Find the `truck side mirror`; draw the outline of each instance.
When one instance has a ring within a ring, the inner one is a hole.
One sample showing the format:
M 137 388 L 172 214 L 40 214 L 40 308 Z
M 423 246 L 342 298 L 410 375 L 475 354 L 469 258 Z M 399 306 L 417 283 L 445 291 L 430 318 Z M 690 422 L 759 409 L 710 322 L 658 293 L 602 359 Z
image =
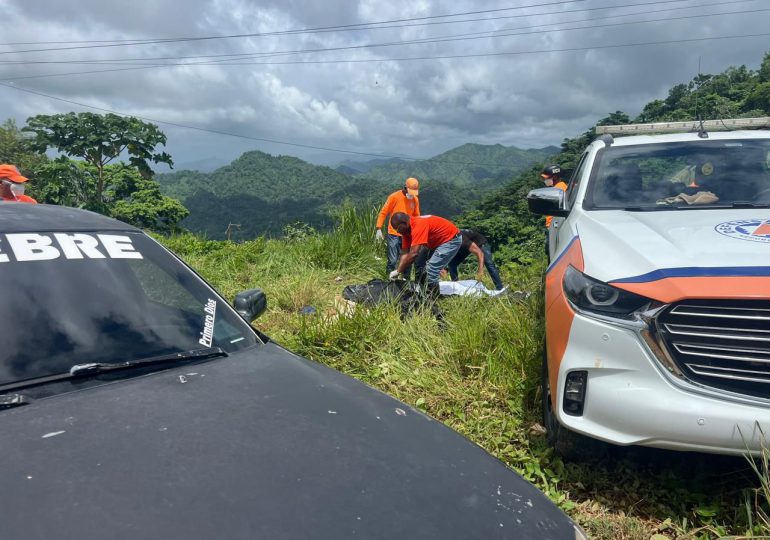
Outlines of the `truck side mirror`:
M 565 207 L 565 192 L 558 188 L 552 187 L 547 187 L 531 190 L 527 196 L 527 201 L 530 212 L 541 215 L 547 215 L 561 217 L 565 217 L 570 213 Z
M 252 289 L 237 293 L 233 303 L 236 310 L 247 322 L 251 322 L 263 313 L 267 307 L 267 302 L 265 293 L 260 289 Z

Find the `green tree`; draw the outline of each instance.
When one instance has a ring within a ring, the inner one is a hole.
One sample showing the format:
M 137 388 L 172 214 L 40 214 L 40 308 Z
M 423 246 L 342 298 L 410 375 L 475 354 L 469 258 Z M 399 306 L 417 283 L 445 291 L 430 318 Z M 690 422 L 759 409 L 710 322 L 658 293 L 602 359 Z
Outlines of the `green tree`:
M 762 61 L 758 74 L 760 82 L 765 83 L 770 82 L 770 52 L 765 54 L 765 55 Z
M 17 126 L 14 120 L 8 118 L 0 127 L 0 163 L 8 163 L 16 165 L 25 176 L 32 176 L 35 171 L 41 166 L 48 162 L 48 158 L 42 153 L 35 151 L 30 140 Z
M 178 201 L 161 194 L 159 183 L 152 179 L 144 177 L 134 168 L 121 163 L 114 165 L 107 166 L 105 170 L 106 183 L 105 198 L 110 206 L 110 216 L 141 228 L 148 229 L 161 233 L 175 232 L 179 230 L 178 223 L 189 215 L 189 211 Z
M 58 159 L 52 160 L 37 168 L 30 186 L 30 193 L 38 202 L 80 208 L 96 209 L 91 204 L 96 184 L 95 169 L 84 162 L 71 160 L 65 156 L 60 156 Z
M 155 147 L 166 143 L 166 136 L 156 125 L 144 122 L 134 117 L 124 117 L 113 114 L 77 113 L 71 112 L 66 114 L 46 115 L 39 115 L 29 118 L 23 131 L 28 131 L 36 134 L 31 147 L 40 152 L 44 152 L 51 147 L 69 156 L 80 158 L 96 169 L 96 191 L 94 199 L 98 205 L 104 204 L 105 176 L 105 167 L 124 152 L 128 154 L 130 164 L 138 169 L 143 176 L 151 177 L 153 173 L 148 162 L 173 164 L 171 156 L 165 152 L 155 153 Z

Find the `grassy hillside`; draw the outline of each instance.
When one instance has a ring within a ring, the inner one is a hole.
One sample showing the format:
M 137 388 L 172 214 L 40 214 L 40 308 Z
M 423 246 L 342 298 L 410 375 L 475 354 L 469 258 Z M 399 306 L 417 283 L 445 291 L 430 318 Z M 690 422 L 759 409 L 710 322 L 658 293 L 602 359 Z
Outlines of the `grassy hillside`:
M 299 353 L 347 373 L 422 410 L 476 442 L 540 488 L 597 539 L 661 539 L 668 538 L 713 539 L 721 535 L 745 533 L 760 498 L 754 499 L 755 477 L 742 459 L 638 449 L 619 449 L 600 463 L 566 464 L 547 447 L 540 424 L 539 393 L 540 344 L 542 339 L 542 307 L 539 292 L 543 261 L 537 258 L 532 266 L 502 265 L 504 280 L 514 288 L 535 292 L 526 302 L 512 299 L 450 299 L 441 301 L 448 327 L 442 331 L 428 312 L 402 321 L 396 308 L 388 306 L 372 310 L 358 310 L 351 316 L 339 316 L 334 301 L 346 284 L 362 283 L 385 272 L 381 249 L 371 241 L 374 213 L 358 213 L 346 208 L 333 232 L 284 240 L 258 239 L 242 243 L 208 241 L 189 234 L 162 240 L 231 299 L 238 291 L 259 286 L 267 292 L 269 309 L 254 325 L 278 342 Z M 309 305 L 316 309 L 316 315 L 301 315 L 299 309 Z
M 539 149 L 522 149 L 500 145 L 484 145 L 468 143 L 426 160 L 412 163 L 400 161 L 377 166 L 357 176 L 361 178 L 392 181 L 414 175 L 419 179 L 446 181 L 461 187 L 480 189 L 487 189 L 502 185 L 520 172 L 558 152 L 558 148 L 552 146 Z

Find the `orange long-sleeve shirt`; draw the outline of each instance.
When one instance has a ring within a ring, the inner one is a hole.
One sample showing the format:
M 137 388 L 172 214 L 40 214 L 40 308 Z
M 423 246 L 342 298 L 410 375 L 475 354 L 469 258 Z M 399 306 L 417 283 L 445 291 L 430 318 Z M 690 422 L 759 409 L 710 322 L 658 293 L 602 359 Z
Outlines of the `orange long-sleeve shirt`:
M 386 218 L 396 213 L 401 212 L 407 214 L 410 218 L 415 217 L 420 215 L 419 197 L 408 199 L 401 189 L 390 195 L 383 206 L 379 214 L 376 227 L 380 229 L 385 222 Z M 400 236 L 396 230 L 391 226 L 388 218 L 388 233 L 396 236 Z

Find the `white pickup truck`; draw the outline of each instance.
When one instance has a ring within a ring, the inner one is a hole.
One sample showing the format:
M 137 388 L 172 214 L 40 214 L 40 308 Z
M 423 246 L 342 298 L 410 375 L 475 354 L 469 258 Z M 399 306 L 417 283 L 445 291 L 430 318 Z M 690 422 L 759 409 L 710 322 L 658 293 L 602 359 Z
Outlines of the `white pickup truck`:
M 770 428 L 770 118 L 687 123 L 643 124 L 597 128 L 598 137 L 582 154 L 565 193 L 557 188 L 534 189 L 527 197 L 531 212 L 555 216 L 549 232 L 549 264 L 545 280 L 545 348 L 543 366 L 544 419 L 550 443 L 565 456 L 574 455 L 594 439 L 616 444 L 729 454 L 757 452 Z

